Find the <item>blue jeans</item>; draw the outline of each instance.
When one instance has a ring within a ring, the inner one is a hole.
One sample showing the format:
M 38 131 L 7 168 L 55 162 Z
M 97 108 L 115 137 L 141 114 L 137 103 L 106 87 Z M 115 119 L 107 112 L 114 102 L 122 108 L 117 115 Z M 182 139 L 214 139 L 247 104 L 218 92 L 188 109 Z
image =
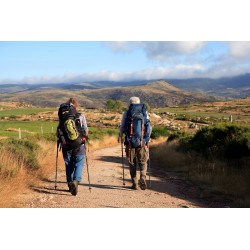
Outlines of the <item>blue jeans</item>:
M 81 182 L 82 178 L 82 172 L 84 163 L 85 149 L 84 145 L 81 145 L 79 148 L 71 150 L 67 150 L 63 148 L 62 147 L 63 157 L 65 162 L 66 170 L 66 176 L 68 185 L 70 188 L 71 183 L 75 180 L 78 180 L 76 181 Z

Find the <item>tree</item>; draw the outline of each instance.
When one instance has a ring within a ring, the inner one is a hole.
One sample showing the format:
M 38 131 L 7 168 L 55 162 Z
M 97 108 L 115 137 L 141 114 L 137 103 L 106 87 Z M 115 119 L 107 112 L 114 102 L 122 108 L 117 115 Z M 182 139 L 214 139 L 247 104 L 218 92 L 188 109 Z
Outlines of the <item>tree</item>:
M 118 110 L 122 110 L 124 106 L 124 102 L 120 101 L 122 100 L 118 100 L 117 99 L 116 104 Z
M 150 111 L 150 107 L 148 103 L 143 103 L 146 105 L 147 109 L 147 111 Z
M 106 108 L 109 110 L 113 110 L 117 108 L 117 104 L 116 101 L 115 101 L 111 99 L 109 99 L 106 103 Z

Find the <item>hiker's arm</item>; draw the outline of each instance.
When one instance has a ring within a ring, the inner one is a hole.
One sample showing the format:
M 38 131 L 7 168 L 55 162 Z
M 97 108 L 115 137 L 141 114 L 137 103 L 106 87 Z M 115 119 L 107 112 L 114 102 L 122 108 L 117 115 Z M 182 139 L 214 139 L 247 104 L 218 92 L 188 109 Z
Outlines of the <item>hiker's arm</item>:
M 81 126 L 83 126 L 85 131 L 86 135 L 88 135 L 88 128 L 85 116 L 82 114 L 81 114 L 80 118 Z
M 121 124 L 120 129 L 120 137 L 122 137 L 122 136 L 125 131 L 124 132 L 126 119 L 127 115 L 127 112 L 124 112 Z
M 149 137 L 151 137 L 152 129 L 152 125 L 150 128 L 150 132 Z M 146 117 L 149 121 L 149 116 L 147 111 L 146 110 L 147 117 Z

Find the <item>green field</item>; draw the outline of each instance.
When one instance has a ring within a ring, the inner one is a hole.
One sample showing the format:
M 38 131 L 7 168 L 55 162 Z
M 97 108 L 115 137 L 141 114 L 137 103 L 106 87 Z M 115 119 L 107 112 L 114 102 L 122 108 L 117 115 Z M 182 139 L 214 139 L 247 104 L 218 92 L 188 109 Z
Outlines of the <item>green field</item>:
M 183 108 L 179 107 L 181 108 L 164 108 L 154 109 L 154 113 L 155 112 L 160 114 L 161 113 L 167 112 L 174 113 L 177 115 L 185 115 L 191 117 L 199 117 L 204 118 L 206 117 L 218 119 L 229 118 L 229 114 L 227 113 L 220 112 L 202 111 L 195 111 L 191 109 Z M 243 119 L 250 118 L 250 114 L 248 115 L 234 115 L 234 118 L 241 119 Z
M 52 122 L 28 121 L 0 121 L 0 136 L 6 136 L 12 138 L 18 138 L 18 131 L 20 127 L 22 137 L 24 137 L 30 134 L 29 132 L 41 133 L 41 125 L 42 127 L 43 133 L 47 133 L 51 132 L 53 126 L 53 129 L 54 133 L 56 129 L 58 124 L 57 122 Z M 8 129 L 12 130 L 12 129 L 17 131 L 7 131 Z
M 56 131 L 58 124 L 57 122 L 50 122 L 30 121 L 0 121 L 0 136 L 5 137 L 13 138 L 17 138 L 19 137 L 19 133 L 18 131 L 20 127 L 22 138 L 32 134 L 35 133 L 41 133 L 41 127 L 42 125 L 43 133 L 51 133 L 53 126 L 53 134 Z M 101 139 L 104 135 L 108 134 L 109 135 L 117 135 L 117 138 L 119 133 L 118 129 L 99 128 L 89 127 L 89 135 L 90 139 Z M 11 130 L 13 131 L 7 131 L 9 130 L 7 129 Z
M 53 108 L 49 109 L 43 108 L 27 108 L 25 109 L 11 109 L 1 110 L 0 113 L 0 118 L 5 117 L 13 116 L 28 115 L 35 114 L 43 112 L 53 112 L 58 110 Z

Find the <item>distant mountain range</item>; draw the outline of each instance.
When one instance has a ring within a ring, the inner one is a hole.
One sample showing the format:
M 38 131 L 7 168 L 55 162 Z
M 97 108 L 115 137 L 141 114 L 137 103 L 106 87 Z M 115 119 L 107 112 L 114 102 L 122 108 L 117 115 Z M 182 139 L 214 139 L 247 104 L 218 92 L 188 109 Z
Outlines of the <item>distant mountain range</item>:
M 217 79 L 207 78 L 179 79 L 158 79 L 149 82 L 145 81 L 117 82 L 106 81 L 72 84 L 65 83 L 53 84 L 6 84 L 0 85 L 0 101 L 22 101 L 29 102 L 34 105 L 45 106 L 56 106 L 61 102 L 65 101 L 68 97 L 77 97 L 82 105 L 93 107 L 96 106 L 103 106 L 107 99 L 121 100 L 127 102 L 130 96 L 135 95 L 139 96 L 143 101 L 155 106 L 161 107 L 194 102 L 219 100 L 218 98 L 228 99 L 241 98 L 250 96 L 250 73 L 233 77 L 225 77 Z
M 181 104 L 186 104 L 196 102 L 214 101 L 219 99 L 214 97 L 198 93 L 183 90 L 163 80 L 145 83 L 137 86 L 133 86 L 119 87 L 117 83 L 112 83 L 113 87 L 110 87 L 110 83 L 86 84 L 71 84 L 51 85 L 43 85 L 29 86 L 25 85 L 21 86 L 17 85 L 13 86 L 9 89 L 6 85 L 1 90 L 2 94 L 0 94 L 0 101 L 13 101 L 26 102 L 36 106 L 57 106 L 71 97 L 75 97 L 79 102 L 81 106 L 92 107 L 104 107 L 107 99 L 120 100 L 128 104 L 129 98 L 132 96 L 139 96 L 142 102 L 147 102 L 152 107 L 158 107 L 173 106 Z

